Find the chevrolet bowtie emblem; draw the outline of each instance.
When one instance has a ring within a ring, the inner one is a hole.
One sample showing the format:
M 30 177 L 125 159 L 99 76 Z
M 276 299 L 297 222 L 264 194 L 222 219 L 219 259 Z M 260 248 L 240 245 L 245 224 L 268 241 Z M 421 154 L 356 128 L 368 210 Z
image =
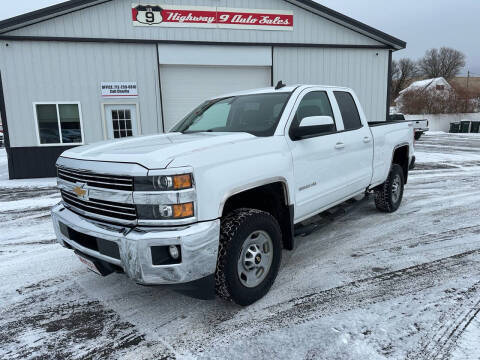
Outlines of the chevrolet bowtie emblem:
M 74 191 L 77 196 L 82 197 L 86 195 L 86 190 L 82 189 L 82 188 L 77 186 L 77 187 L 74 188 Z
M 87 184 L 83 184 L 76 186 L 73 190 L 73 191 L 77 196 L 78 197 L 84 199 L 88 196 Z

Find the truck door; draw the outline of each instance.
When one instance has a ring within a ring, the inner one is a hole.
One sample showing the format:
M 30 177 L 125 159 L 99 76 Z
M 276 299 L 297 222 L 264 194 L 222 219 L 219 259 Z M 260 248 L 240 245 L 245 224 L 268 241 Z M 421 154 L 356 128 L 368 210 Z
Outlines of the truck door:
M 335 114 L 331 104 L 334 100 L 333 93 L 323 90 L 313 90 L 309 89 L 300 94 L 292 112 L 290 121 L 287 126 L 287 141 L 291 149 L 293 159 L 295 186 L 295 221 L 300 221 L 318 212 L 323 208 L 336 201 L 343 198 L 344 194 L 341 184 L 344 173 L 344 166 L 338 158 L 342 150 L 338 147 L 344 135 L 339 131 L 341 126 L 340 113 Z M 319 126 L 317 132 L 301 139 L 294 138 L 292 134 L 304 118 L 318 116 L 327 116 L 333 118 L 333 124 L 329 126 Z
M 357 106 L 356 101 L 350 92 L 343 91 L 334 91 L 337 106 L 341 115 L 344 130 L 341 135 L 340 141 L 343 145 L 342 154 L 342 164 L 344 167 L 345 184 L 351 193 L 362 191 L 370 185 L 373 169 L 373 137 L 362 110 Z

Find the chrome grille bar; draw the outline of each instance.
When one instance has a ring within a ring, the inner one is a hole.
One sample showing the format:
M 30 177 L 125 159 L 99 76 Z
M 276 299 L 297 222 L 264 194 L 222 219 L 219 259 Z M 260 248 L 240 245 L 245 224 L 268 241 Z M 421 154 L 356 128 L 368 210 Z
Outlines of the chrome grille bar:
M 131 182 L 132 180 L 131 178 L 127 177 L 121 178 L 117 176 L 102 175 L 96 174 L 88 174 L 87 172 L 83 172 L 78 170 L 68 169 L 59 167 L 59 171 L 61 171 L 65 173 L 69 173 L 77 175 L 84 177 L 97 178 L 101 178 L 109 180 L 127 181 Z
M 94 216 L 97 215 L 122 220 L 133 221 L 137 219 L 136 209 L 134 205 L 110 202 L 101 200 L 91 199 L 87 201 L 79 199 L 76 195 L 63 190 L 61 192 L 63 201 L 67 204 L 82 211 L 90 213 Z
M 133 178 L 129 176 L 116 176 L 118 175 L 111 176 L 103 174 L 97 174 L 84 171 L 74 170 L 62 167 L 58 167 L 58 176 L 59 178 L 73 183 L 80 182 L 88 184 L 89 186 L 116 190 L 133 191 Z

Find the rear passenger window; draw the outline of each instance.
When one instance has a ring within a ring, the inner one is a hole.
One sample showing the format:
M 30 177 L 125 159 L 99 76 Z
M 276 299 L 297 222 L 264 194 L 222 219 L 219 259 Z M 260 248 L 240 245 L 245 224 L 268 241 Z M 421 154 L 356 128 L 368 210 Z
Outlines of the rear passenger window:
M 345 131 L 358 129 L 362 127 L 361 119 L 360 118 L 357 107 L 351 94 L 347 92 L 334 92 L 335 97 L 337 101 L 343 120 Z

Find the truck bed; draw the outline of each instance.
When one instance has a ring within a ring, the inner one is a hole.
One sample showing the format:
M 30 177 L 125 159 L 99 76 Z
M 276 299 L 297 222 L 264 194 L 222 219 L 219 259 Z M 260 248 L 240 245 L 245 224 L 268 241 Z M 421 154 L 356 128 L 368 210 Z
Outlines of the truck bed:
M 380 184 L 387 178 L 394 151 L 397 147 L 408 144 L 410 149 L 413 149 L 413 123 L 408 121 L 386 121 L 382 122 L 377 122 L 369 123 L 370 129 L 372 133 L 374 141 L 374 154 L 373 167 L 372 186 Z M 410 158 L 413 154 L 409 154 Z
M 368 123 L 370 127 L 380 126 L 389 125 L 393 124 L 411 122 L 408 120 L 389 120 L 387 121 L 369 121 Z

